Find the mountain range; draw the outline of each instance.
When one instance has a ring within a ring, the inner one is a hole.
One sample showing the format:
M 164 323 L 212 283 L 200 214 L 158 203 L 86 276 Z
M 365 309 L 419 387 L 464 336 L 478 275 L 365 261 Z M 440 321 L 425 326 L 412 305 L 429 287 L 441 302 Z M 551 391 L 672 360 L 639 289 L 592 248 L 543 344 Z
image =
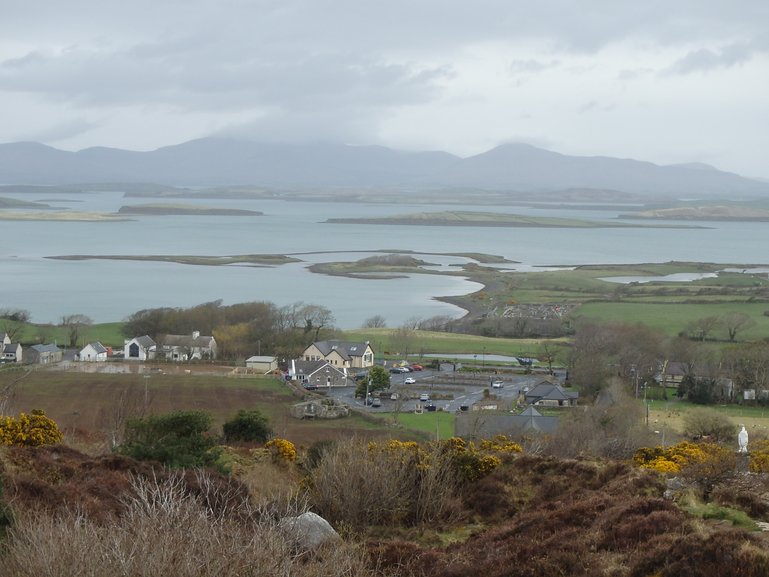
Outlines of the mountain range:
M 463 158 L 441 151 L 407 152 L 376 146 L 357 146 L 325 143 L 295 144 L 266 143 L 222 138 L 204 138 L 145 152 L 98 147 L 71 152 L 32 142 L 0 144 L 0 184 L 62 185 L 80 183 L 155 183 L 168 185 L 198 187 L 252 185 L 285 188 L 397 188 L 405 190 L 467 188 L 527 193 L 579 189 L 611 190 L 637 195 L 687 198 L 716 197 L 736 199 L 769 195 L 769 182 L 747 178 L 698 163 L 666 166 L 636 160 L 597 156 L 592 157 L 570 156 L 524 144 L 505 144 L 480 154 Z

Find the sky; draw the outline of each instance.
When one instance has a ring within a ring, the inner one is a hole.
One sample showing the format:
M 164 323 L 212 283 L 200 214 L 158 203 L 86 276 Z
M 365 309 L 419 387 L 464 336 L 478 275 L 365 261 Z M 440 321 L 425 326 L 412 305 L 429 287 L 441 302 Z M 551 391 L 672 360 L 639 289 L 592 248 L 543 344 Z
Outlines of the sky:
M 769 178 L 769 3 L 764 0 L 717 1 L 705 0 L 471 0 L 85 0 L 0 0 L 0 142 L 38 141 L 67 151 L 102 146 L 145 151 L 211 135 L 281 142 L 329 141 L 410 150 L 444 150 L 466 158 L 507 142 L 523 142 L 566 154 L 631 158 L 663 164 L 702 162 L 747 176 Z

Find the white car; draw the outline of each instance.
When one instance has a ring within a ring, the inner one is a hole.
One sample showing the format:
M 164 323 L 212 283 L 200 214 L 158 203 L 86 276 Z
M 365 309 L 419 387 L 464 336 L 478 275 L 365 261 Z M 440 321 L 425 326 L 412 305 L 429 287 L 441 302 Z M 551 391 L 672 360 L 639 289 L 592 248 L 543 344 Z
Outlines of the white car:
M 497 380 L 492 382 L 492 388 L 499 388 L 499 389 L 503 388 L 504 384 L 504 382 L 500 380 Z
M 409 377 L 404 379 L 404 384 L 415 384 L 416 382 L 416 381 L 413 377 Z

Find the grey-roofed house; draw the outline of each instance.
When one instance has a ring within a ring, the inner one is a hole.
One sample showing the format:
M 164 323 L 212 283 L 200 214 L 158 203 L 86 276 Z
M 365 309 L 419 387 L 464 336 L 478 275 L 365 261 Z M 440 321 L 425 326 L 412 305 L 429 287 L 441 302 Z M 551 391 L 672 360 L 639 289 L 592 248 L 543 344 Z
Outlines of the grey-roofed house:
M 12 362 L 14 363 L 18 363 L 22 362 L 23 354 L 23 349 L 20 343 L 15 343 L 10 342 L 6 343 L 0 343 L 0 361 L 8 363 Z
M 561 385 L 547 381 L 543 381 L 538 384 L 525 393 L 525 403 L 529 405 L 552 406 L 557 407 L 576 406 L 579 393 L 565 390 Z
M 467 440 L 475 440 L 489 438 L 499 435 L 504 435 L 515 438 L 537 434 L 549 434 L 555 431 L 558 425 L 558 417 L 542 415 L 531 405 L 519 414 L 511 414 L 499 411 L 479 411 L 461 412 L 456 415 L 455 424 L 455 435 Z
M 307 361 L 312 361 L 325 360 L 334 366 L 341 368 L 367 368 L 373 366 L 374 362 L 374 352 L 369 342 L 353 342 L 337 340 L 316 341 L 304 350 L 301 356 L 302 360 Z
M 657 378 L 660 383 L 661 384 L 669 386 L 678 386 L 689 372 L 687 363 L 676 361 L 668 361 L 666 360 Z
M 62 361 L 63 356 L 63 352 L 59 347 L 54 344 L 39 344 L 28 347 L 25 356 L 25 362 L 29 364 L 49 364 Z
M 335 367 L 325 360 L 306 361 L 300 360 L 292 360 L 289 365 L 288 372 L 290 378 L 299 382 L 305 386 L 318 387 L 328 387 L 353 385 L 355 383 L 348 376 L 347 369 Z
M 124 360 L 141 361 L 155 359 L 157 346 L 154 340 L 147 335 L 145 335 L 124 341 Z
M 194 331 L 188 335 L 165 335 L 159 338 L 159 353 L 168 360 L 177 361 L 199 360 L 206 359 L 212 360 L 216 358 L 217 354 L 217 344 L 215 338 L 212 336 L 201 335 L 199 331 Z
M 104 362 L 108 360 L 109 350 L 99 342 L 94 342 L 86 345 L 78 354 L 78 360 L 86 362 Z

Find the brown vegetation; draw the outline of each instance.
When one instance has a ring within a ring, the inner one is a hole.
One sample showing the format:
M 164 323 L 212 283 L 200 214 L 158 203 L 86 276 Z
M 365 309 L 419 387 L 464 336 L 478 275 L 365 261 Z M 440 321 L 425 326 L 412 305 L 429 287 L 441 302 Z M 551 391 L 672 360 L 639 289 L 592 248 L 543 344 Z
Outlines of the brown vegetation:
M 243 450 L 233 455 L 233 475 L 226 477 L 212 472 L 184 471 L 173 473 L 120 456 L 88 457 L 68 447 L 4 448 L 0 454 L 5 495 L 13 511 L 13 524 L 3 541 L 0 574 L 27 576 L 94 575 L 359 575 L 411 577 L 605 575 L 617 577 L 693 575 L 715 576 L 738 574 L 750 577 L 768 574 L 769 559 L 762 536 L 726 525 L 694 519 L 673 501 L 664 499 L 664 476 L 626 462 L 565 459 L 510 453 L 495 470 L 470 483 L 451 474 L 448 441 L 439 452 L 405 443 L 368 447 L 362 442 L 325 443 L 302 455 L 297 463 L 273 463 L 259 452 Z M 344 541 L 310 554 L 300 554 L 278 529 L 277 518 L 303 510 L 308 507 L 322 513 L 340 530 Z M 763 518 L 767 515 L 766 486 L 756 486 L 757 477 L 744 477 L 728 492 L 723 485 L 713 492 L 713 499 Z

